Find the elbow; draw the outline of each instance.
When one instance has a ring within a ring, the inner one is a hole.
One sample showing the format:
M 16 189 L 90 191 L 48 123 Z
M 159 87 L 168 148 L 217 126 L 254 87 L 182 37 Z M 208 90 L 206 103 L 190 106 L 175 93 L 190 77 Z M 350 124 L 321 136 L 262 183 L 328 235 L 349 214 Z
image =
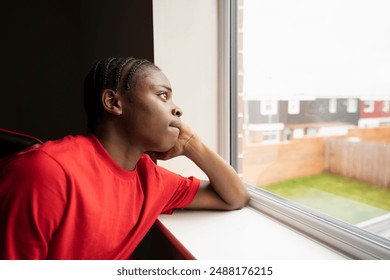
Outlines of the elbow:
M 237 195 L 235 200 L 229 206 L 229 210 L 237 210 L 241 209 L 246 206 L 249 202 L 250 200 L 250 196 L 247 190 L 245 189 L 244 189 L 241 194 Z
M 248 205 L 248 204 L 250 200 L 250 196 L 248 192 L 246 191 L 245 190 L 245 194 L 243 194 L 240 200 L 240 202 L 237 207 L 236 209 L 240 209 Z

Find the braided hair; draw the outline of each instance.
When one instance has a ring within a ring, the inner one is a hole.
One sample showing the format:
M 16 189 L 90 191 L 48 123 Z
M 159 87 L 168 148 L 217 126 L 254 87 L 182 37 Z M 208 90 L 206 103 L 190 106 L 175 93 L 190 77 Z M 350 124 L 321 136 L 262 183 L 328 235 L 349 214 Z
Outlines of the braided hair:
M 95 63 L 95 64 L 87 75 L 84 81 L 84 107 L 87 115 L 88 123 L 88 132 L 94 132 L 98 123 L 102 120 L 103 108 L 101 102 L 101 95 L 105 89 L 118 90 L 124 92 L 130 92 L 134 91 L 137 81 L 141 76 L 140 74 L 150 67 L 159 70 L 159 68 L 150 61 L 143 59 L 139 59 L 132 57 L 114 57 L 101 60 Z

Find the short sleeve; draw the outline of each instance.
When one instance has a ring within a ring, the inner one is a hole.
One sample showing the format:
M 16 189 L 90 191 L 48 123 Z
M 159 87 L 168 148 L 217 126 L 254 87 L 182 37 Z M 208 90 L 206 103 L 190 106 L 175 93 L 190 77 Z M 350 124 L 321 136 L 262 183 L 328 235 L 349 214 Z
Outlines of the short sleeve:
M 168 200 L 162 212 L 162 213 L 167 214 L 172 214 L 175 209 L 183 208 L 187 206 L 191 203 L 198 191 L 200 184 L 200 180 L 194 177 L 190 177 L 186 178 L 179 175 L 178 176 L 177 184 L 173 190 L 168 191 L 169 195 Z
M 11 160 L 2 168 L 0 175 L 0 212 L 2 213 L 0 217 L 0 259 L 46 259 L 49 244 L 53 236 L 61 221 L 66 205 L 66 184 L 65 173 L 59 164 L 43 152 L 37 151 L 33 151 Z
M 158 165 L 152 161 L 148 155 L 144 155 L 139 162 L 138 167 L 138 173 L 141 177 L 141 184 L 148 187 L 146 202 L 149 206 L 154 204 L 153 208 L 158 209 L 158 214 L 172 214 L 174 210 L 186 207 L 191 203 L 198 191 L 200 186 L 200 180 L 195 177 L 185 177 L 166 169 L 163 167 Z

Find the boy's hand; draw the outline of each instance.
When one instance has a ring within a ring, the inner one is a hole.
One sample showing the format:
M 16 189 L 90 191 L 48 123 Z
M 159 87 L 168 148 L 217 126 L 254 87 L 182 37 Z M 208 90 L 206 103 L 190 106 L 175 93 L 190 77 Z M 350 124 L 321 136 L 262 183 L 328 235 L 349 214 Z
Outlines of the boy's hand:
M 189 141 L 194 135 L 193 131 L 191 130 L 189 126 L 183 123 L 182 123 L 180 128 L 180 132 L 177 140 L 175 145 L 169 150 L 165 152 L 148 152 L 153 161 L 160 160 L 168 160 L 175 157 L 182 155 L 184 155 L 186 146 Z
M 250 198 L 249 194 L 241 180 L 234 169 L 216 153 L 209 148 L 186 124 L 182 124 L 180 128 L 180 132 L 177 140 L 174 146 L 169 150 L 165 152 L 150 152 L 149 154 L 152 160 L 157 161 L 158 159 L 167 160 L 177 156 L 183 155 L 196 164 L 207 176 L 209 180 L 207 181 L 202 180 L 200 187 L 196 195 L 190 204 L 185 208 L 190 209 L 208 209 L 229 210 L 238 209 L 246 205 Z

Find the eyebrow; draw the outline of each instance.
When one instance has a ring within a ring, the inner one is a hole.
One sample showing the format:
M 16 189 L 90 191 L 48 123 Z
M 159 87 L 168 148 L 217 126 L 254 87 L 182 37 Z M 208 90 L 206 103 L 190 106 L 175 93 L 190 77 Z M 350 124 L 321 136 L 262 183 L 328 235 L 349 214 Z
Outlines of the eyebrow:
M 171 92 L 172 92 L 172 89 L 168 86 L 161 84 L 156 86 L 161 87 L 162 87 Z

